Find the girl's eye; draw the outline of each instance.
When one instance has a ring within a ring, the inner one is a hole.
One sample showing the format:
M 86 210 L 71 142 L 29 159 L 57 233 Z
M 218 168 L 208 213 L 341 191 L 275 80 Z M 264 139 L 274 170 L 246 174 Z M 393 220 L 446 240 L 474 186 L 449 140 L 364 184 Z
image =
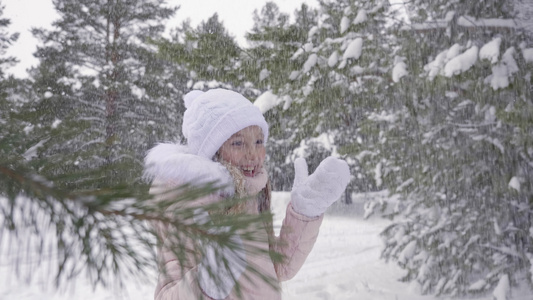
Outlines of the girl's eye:
M 262 139 L 258 139 L 260 140 L 257 140 L 256 144 L 263 144 L 263 140 Z
M 233 146 L 242 146 L 243 142 L 241 141 L 234 141 L 230 144 Z

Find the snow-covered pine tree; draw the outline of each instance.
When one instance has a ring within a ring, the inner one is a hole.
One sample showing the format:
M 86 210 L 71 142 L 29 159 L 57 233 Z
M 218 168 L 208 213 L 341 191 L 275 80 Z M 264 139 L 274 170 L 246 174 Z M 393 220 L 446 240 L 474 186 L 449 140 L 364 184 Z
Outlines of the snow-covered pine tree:
M 158 40 L 159 53 L 164 58 L 187 75 L 188 80 L 185 88 L 185 92 L 196 89 L 203 90 L 220 87 L 235 90 L 252 99 L 256 97 L 258 92 L 254 90 L 241 73 L 240 69 L 241 61 L 241 49 L 232 35 L 228 32 L 216 13 L 207 20 L 200 23 L 196 28 L 192 28 L 187 20 L 179 27 L 175 29 L 171 40 L 164 39 Z
M 390 101 L 400 109 L 380 112 L 371 117 L 374 122 L 383 126 L 380 162 L 375 162 L 376 180 L 382 180 L 392 193 L 402 194 L 403 198 L 394 209 L 395 222 L 383 232 L 387 245 L 382 256 L 396 261 L 408 271 L 404 279 L 411 281 L 424 293 L 459 295 L 491 292 L 501 281 L 510 280 L 511 286 L 526 281 L 532 286 L 531 274 L 533 238 L 532 234 L 533 164 L 533 115 L 531 67 L 533 60 L 531 56 L 533 41 L 516 18 L 512 1 L 453 2 L 447 1 L 411 1 L 408 6 L 412 23 L 407 25 L 399 34 L 402 44 L 395 67 L 404 69 L 395 86 L 396 97 Z
M 278 88 L 278 94 L 285 103 L 276 109 L 286 109 L 289 122 L 286 127 L 290 135 L 286 138 L 294 152 L 299 152 L 310 160 L 311 168 L 317 165 L 322 157 L 329 154 L 340 155 L 348 155 L 348 160 L 352 168 L 352 173 L 359 177 L 354 183 L 358 189 L 368 190 L 372 188 L 371 181 L 365 179 L 364 171 L 359 169 L 358 160 L 353 158 L 372 142 L 360 133 L 360 123 L 367 113 L 375 110 L 383 105 L 382 95 L 386 92 L 390 81 L 387 66 L 392 48 L 385 28 L 388 11 L 388 1 L 362 1 L 345 0 L 341 1 L 319 1 L 319 18 L 317 25 L 309 29 L 305 42 L 291 57 L 291 62 L 297 66 L 289 74 L 289 81 Z M 308 151 L 308 147 L 314 148 Z
M 5 75 L 4 69 L 10 66 L 16 62 L 16 58 L 12 57 L 6 57 L 6 51 L 12 43 L 18 39 L 19 33 L 9 33 L 8 28 L 11 22 L 8 18 L 2 18 L 4 7 L 0 0 L 0 75 L 3 79 Z
M 175 113 L 181 106 L 181 88 L 173 86 L 163 62 L 156 55 L 156 49 L 148 42 L 158 37 L 164 30 L 163 22 L 173 14 L 176 9 L 165 7 L 164 0 L 104 1 L 82 1 L 61 0 L 53 2 L 60 18 L 54 22 L 52 30 L 34 29 L 33 33 L 41 43 L 35 55 L 40 61 L 39 65 L 30 72 L 36 97 L 27 105 L 25 117 L 33 126 L 32 135 L 41 137 L 38 159 L 34 161 L 41 173 L 51 179 L 62 174 L 78 172 L 80 177 L 76 180 L 67 180 L 62 183 L 74 189 L 100 188 L 118 183 L 130 183 L 138 179 L 145 151 L 156 141 L 173 139 L 177 136 L 175 128 L 181 118 Z M 89 172 L 96 171 L 99 175 L 87 176 Z
M 17 104 L 12 97 L 11 89 L 16 82 L 14 78 L 10 76 L 8 77 L 5 72 L 8 67 L 13 66 L 16 62 L 15 57 L 6 57 L 6 51 L 10 46 L 14 42 L 19 38 L 17 33 L 11 34 L 8 29 L 11 21 L 3 16 L 4 7 L 1 0 L 0 1 L 0 158 L 0 164 L 2 168 L 7 167 L 8 158 L 15 150 L 22 141 L 21 135 L 16 135 L 22 128 L 21 122 L 13 122 L 13 115 L 16 111 Z M 2 185 L 2 190 L 6 190 L 10 187 Z
M 14 178 L 19 178 L 22 180 L 29 180 L 32 175 L 28 171 L 25 158 L 31 153 L 25 153 L 27 149 L 33 145 L 32 141 L 25 135 L 25 124 L 17 115 L 24 100 L 21 95 L 28 92 L 28 88 L 27 81 L 15 78 L 11 75 L 7 75 L 6 72 L 9 67 L 15 66 L 18 62 L 16 58 L 11 56 L 6 56 L 6 51 L 18 38 L 18 33 L 9 33 L 9 26 L 11 21 L 3 16 L 4 7 L 1 0 L 0 1 L 0 198 L 1 204 L 4 204 L 15 195 L 20 192 L 20 187 L 12 183 Z M 1 205 L 0 211 L 4 211 L 7 206 Z
M 254 24 L 252 29 L 246 33 L 246 38 L 249 45 L 245 50 L 245 59 L 243 63 L 243 67 L 245 71 L 245 76 L 263 91 L 271 90 L 284 85 L 288 79 L 288 75 L 292 69 L 296 67 L 295 62 L 289 59 L 296 50 L 303 45 L 307 37 L 307 33 L 311 27 L 316 25 L 317 17 L 317 12 L 309 8 L 309 7 L 303 3 L 300 9 L 295 11 L 296 20 L 290 24 L 290 19 L 288 14 L 280 12 L 279 7 L 273 2 L 267 2 L 260 12 L 254 10 Z M 274 73 L 277 76 L 269 76 Z

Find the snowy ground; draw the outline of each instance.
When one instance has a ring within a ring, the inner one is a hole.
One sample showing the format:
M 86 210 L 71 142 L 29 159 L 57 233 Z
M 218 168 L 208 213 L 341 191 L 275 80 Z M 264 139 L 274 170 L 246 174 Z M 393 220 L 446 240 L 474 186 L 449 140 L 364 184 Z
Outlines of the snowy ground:
M 379 258 L 382 243 L 378 234 L 389 222 L 378 217 L 363 220 L 361 202 L 348 206 L 338 205 L 332 208 L 325 218 L 315 247 L 297 276 L 283 285 L 283 300 L 304 299 L 308 300 L 345 299 L 372 300 L 425 300 L 448 299 L 419 295 L 415 286 L 397 281 L 404 272 L 393 263 L 388 264 Z M 47 299 L 61 300 L 66 299 L 86 300 L 137 299 L 153 299 L 154 282 L 134 283 L 128 286 L 127 295 L 119 296 L 115 292 L 99 288 L 94 291 L 85 280 L 79 280 L 75 287 L 65 293 L 54 292 L 52 288 L 38 282 L 46 282 L 46 278 L 36 279 L 30 285 L 14 277 L 14 269 L 2 258 L 0 266 L 0 299 L 40 300 Z M 289 197 L 288 193 L 274 193 L 273 209 L 276 216 L 275 227 L 279 226 Z M 528 294 L 516 292 L 511 299 L 516 300 L 533 299 Z M 486 296 L 477 300 L 490 300 L 492 296 Z M 360 199 L 369 195 L 361 195 Z
M 317 242 L 306 262 L 298 274 L 290 281 L 284 284 L 283 289 L 284 295 L 283 299 L 295 299 L 318 300 L 333 299 L 337 300 L 360 299 L 388 299 L 395 300 L 436 299 L 417 295 L 407 285 L 396 280 L 404 273 L 393 264 L 388 264 L 379 259 L 382 243 L 379 237 L 380 231 L 387 225 L 388 221 L 378 218 L 365 221 L 361 219 L 362 213 L 361 206 L 357 204 L 349 207 L 334 206 L 333 211 L 325 217 Z M 279 194 L 278 197 L 288 202 L 288 194 Z M 279 215 L 279 211 L 274 211 Z

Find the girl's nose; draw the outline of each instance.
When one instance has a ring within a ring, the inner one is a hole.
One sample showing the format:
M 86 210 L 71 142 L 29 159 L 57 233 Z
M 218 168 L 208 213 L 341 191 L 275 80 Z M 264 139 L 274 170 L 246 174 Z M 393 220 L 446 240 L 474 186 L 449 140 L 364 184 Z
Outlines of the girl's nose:
M 258 155 L 258 149 L 257 151 L 256 147 L 250 146 L 248 148 L 247 146 L 246 157 L 248 161 L 256 162 Z

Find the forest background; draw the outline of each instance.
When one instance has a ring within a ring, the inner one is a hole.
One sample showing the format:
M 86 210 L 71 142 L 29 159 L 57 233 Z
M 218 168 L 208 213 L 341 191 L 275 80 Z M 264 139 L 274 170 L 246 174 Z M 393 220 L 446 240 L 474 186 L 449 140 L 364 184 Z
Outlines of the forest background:
M 191 89 L 227 88 L 239 91 L 260 107 L 271 126 L 268 165 L 275 191 L 290 191 L 295 157 L 306 157 L 312 169 L 329 154 L 347 159 L 354 176 L 342 201 L 350 206 L 354 193 L 384 191 L 390 196 L 365 203 L 365 218 L 377 213 L 394 221 L 381 234 L 384 240 L 383 259 L 394 261 L 407 271 L 404 280 L 418 282 L 422 293 L 457 296 L 483 294 L 524 281 L 533 288 L 533 105 L 531 72 L 533 63 L 533 2 L 529 0 L 437 1 L 416 0 L 404 3 L 406 18 L 389 1 L 319 0 L 316 8 L 302 4 L 290 17 L 270 1 L 253 15 L 254 24 L 245 35 L 247 46 L 239 45 L 216 14 L 194 27 L 185 21 L 164 36 L 166 22 L 177 11 L 162 0 L 112 0 L 88 1 L 54 0 L 59 17 L 51 29 L 37 28 L 31 32 L 39 42 L 34 56 L 39 60 L 23 79 L 6 74 L 6 69 L 18 61 L 4 53 L 19 37 L 9 30 L 9 19 L 0 17 L 0 187 L 1 233 L 9 232 L 15 239 L 7 244 L 16 249 L 47 249 L 59 259 L 55 280 L 59 285 L 86 269 L 96 284 L 105 284 L 118 273 L 141 274 L 153 265 L 154 240 L 145 224 L 163 207 L 146 206 L 146 185 L 142 180 L 142 162 L 147 149 L 160 141 L 181 141 L 182 96 Z M 211 186 L 203 190 L 183 194 L 186 201 L 210 190 Z M 52 240 L 43 238 L 48 231 L 55 234 Z M 140 244 L 147 252 L 131 251 Z M 178 229 L 189 230 L 182 224 L 175 224 Z

